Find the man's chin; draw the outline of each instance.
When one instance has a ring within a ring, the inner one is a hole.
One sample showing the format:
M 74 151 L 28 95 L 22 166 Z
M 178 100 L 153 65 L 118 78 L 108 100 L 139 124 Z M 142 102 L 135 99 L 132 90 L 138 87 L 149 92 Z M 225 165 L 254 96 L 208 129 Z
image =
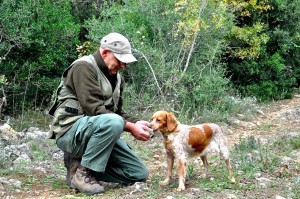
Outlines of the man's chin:
M 109 73 L 111 76 L 115 76 L 118 72 L 119 71 L 109 71 Z

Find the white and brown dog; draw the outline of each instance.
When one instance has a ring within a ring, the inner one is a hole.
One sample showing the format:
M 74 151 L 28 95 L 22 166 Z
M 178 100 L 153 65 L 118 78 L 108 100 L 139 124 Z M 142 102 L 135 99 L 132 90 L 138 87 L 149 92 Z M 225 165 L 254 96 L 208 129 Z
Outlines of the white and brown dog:
M 211 123 L 207 123 L 191 126 L 182 124 L 178 121 L 176 119 L 173 113 L 164 111 L 157 111 L 151 118 L 151 127 L 154 131 L 158 130 L 162 133 L 164 140 L 164 144 L 167 156 L 167 175 L 164 181 L 161 181 L 160 184 L 162 186 L 168 185 L 171 179 L 172 175 L 172 170 L 174 163 L 174 159 L 178 160 L 178 170 L 179 184 L 177 191 L 185 190 L 185 182 L 187 162 L 187 157 L 200 156 L 202 161 L 205 168 L 204 176 L 208 169 L 207 155 L 212 152 L 216 152 L 220 154 L 225 160 L 226 165 L 229 173 L 229 178 L 231 182 L 235 182 L 235 178 L 233 176 L 232 168 L 230 164 L 229 156 L 229 152 L 226 143 L 226 139 L 220 127 L 216 124 Z

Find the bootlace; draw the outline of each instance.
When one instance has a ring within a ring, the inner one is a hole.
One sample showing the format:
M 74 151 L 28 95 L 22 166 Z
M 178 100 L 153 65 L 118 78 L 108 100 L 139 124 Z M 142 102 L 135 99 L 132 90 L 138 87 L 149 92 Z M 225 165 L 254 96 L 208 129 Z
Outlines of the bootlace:
M 84 182 L 92 184 L 98 184 L 98 182 L 94 177 L 92 174 L 92 172 L 88 169 L 86 169 L 86 175 L 84 179 Z

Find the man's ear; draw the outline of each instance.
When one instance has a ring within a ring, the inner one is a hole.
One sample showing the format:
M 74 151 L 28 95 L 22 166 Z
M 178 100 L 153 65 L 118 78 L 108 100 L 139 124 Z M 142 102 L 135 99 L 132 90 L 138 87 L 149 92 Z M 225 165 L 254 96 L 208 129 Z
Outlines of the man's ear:
M 109 51 L 110 50 L 104 49 L 101 51 L 100 52 L 101 56 L 104 60 L 106 58 Z

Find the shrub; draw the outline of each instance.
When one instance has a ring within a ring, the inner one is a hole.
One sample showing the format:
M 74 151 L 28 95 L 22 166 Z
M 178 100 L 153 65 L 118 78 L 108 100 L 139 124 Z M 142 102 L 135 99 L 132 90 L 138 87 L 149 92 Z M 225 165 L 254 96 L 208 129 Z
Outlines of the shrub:
M 76 45 L 78 41 L 79 26 L 75 24 L 71 14 L 71 6 L 70 1 L 65 0 L 63 1 L 59 0 L 51 1 L 47 0 L 35 1 L 17 1 L 4 0 L 0 5 L 0 16 L 1 20 L 0 24 L 2 41 L 0 45 L 0 54 L 5 54 L 5 60 L 0 61 L 1 72 L 7 77 L 10 84 L 7 89 L 9 107 L 8 111 L 11 113 L 17 113 L 25 107 L 31 108 L 37 105 L 47 104 L 53 91 L 57 85 L 57 79 L 54 79 L 60 77 L 62 72 L 76 56 Z

